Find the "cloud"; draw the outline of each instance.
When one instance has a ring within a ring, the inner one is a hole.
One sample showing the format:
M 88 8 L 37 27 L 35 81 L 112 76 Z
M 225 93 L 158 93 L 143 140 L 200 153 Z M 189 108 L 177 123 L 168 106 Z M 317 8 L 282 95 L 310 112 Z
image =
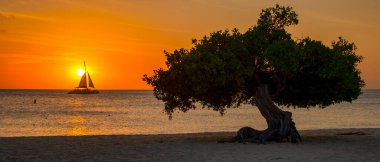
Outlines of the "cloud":
M 2 12 L 0 10 L 0 21 L 6 21 L 11 20 L 16 18 L 17 17 L 13 14 Z
M 0 23 L 3 22 L 12 21 L 17 19 L 18 20 L 23 19 L 39 21 L 52 21 L 54 20 L 46 17 L 37 16 L 28 14 L 17 13 L 13 12 L 5 12 L 0 10 Z

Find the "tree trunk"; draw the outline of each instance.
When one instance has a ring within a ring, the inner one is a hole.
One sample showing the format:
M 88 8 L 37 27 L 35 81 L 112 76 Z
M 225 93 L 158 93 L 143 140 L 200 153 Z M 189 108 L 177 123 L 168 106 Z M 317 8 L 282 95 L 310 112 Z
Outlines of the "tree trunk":
M 266 120 L 268 128 L 260 133 L 255 139 L 257 139 L 261 142 L 269 141 L 270 140 L 281 141 L 285 139 L 289 140 L 289 135 L 291 138 L 291 142 L 296 144 L 297 140 L 301 141 L 301 138 L 295 126 L 295 124 L 292 120 L 292 112 L 284 111 L 278 108 L 273 102 L 269 93 L 268 86 L 266 85 L 262 85 L 257 88 L 256 95 L 256 104 L 259 110 L 262 115 Z

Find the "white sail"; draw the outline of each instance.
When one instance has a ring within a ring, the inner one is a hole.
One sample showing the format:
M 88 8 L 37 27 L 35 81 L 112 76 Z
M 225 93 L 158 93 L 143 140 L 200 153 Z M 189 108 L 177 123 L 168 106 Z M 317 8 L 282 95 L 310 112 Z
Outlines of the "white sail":
M 94 84 L 93 83 L 89 73 L 88 72 L 89 85 L 89 87 L 94 88 L 95 88 Z
M 83 74 L 82 78 L 81 79 L 78 87 L 76 88 L 87 88 L 87 83 L 86 74 Z

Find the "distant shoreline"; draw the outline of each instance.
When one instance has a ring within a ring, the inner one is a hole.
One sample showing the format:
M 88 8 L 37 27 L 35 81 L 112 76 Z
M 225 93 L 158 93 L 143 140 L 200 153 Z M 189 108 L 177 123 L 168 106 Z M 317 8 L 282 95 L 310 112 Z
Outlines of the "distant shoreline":
M 216 141 L 233 137 L 235 132 L 221 132 L 178 134 L 144 135 L 107 135 L 85 136 L 63 136 L 29 137 L 0 137 L 0 161 L 91 161 L 95 160 L 106 161 L 217 161 L 266 161 L 270 160 L 293 161 L 377 161 L 380 157 L 380 128 L 353 128 L 349 129 L 331 129 L 309 130 L 301 130 L 300 133 L 303 138 L 303 142 L 298 144 L 269 142 L 265 144 L 261 144 L 249 143 L 245 144 L 237 143 L 217 143 Z M 353 134 L 351 135 L 336 135 L 338 134 Z

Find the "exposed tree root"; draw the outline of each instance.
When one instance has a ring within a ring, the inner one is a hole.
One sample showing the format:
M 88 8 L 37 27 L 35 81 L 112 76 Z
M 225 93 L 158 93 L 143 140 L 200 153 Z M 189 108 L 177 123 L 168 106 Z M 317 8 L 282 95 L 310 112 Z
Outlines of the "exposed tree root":
M 246 142 L 259 142 L 259 135 L 263 132 L 254 129 L 250 127 L 243 127 L 239 129 L 236 136 L 229 140 L 225 141 L 218 141 L 219 143 L 230 142 L 232 143 L 233 142 L 245 143 Z
M 269 94 L 268 87 L 265 85 L 259 86 L 256 92 L 256 104 L 260 112 L 267 121 L 268 128 L 263 131 L 259 131 L 249 127 L 243 127 L 237 132 L 237 136 L 227 141 L 219 141 L 222 142 L 243 142 L 241 143 L 249 142 L 264 143 L 267 141 L 275 141 L 282 142 L 285 138 L 289 143 L 289 136 L 290 138 L 290 142 L 295 143 L 298 141 L 302 142 L 300 135 L 297 130 L 295 124 L 292 119 L 292 112 L 284 111 L 280 109 L 273 103 L 271 98 Z
M 229 140 L 223 141 L 218 141 L 219 143 L 230 142 L 235 142 L 244 143 L 248 142 L 257 143 L 264 143 L 268 141 L 270 141 L 283 142 L 285 138 L 288 143 L 289 141 L 289 137 L 291 138 L 290 142 L 294 143 L 298 143 L 297 142 L 298 139 L 301 143 L 303 141 L 302 140 L 297 130 L 290 125 L 285 127 L 289 127 L 288 131 L 282 131 L 279 129 L 274 129 L 270 130 L 268 129 L 263 131 L 259 131 L 254 129 L 250 127 L 244 127 L 240 129 L 238 131 L 236 136 Z M 294 121 L 293 124 L 294 126 Z
M 260 112 L 267 121 L 268 128 L 261 133 L 260 132 L 259 139 L 261 142 L 270 141 L 282 141 L 286 138 L 288 142 L 290 137 L 292 143 L 296 143 L 298 139 L 301 143 L 302 140 L 296 128 L 295 124 L 292 119 L 292 112 L 284 111 L 278 108 L 273 102 L 270 96 L 267 84 L 258 87 L 256 93 L 256 104 Z

